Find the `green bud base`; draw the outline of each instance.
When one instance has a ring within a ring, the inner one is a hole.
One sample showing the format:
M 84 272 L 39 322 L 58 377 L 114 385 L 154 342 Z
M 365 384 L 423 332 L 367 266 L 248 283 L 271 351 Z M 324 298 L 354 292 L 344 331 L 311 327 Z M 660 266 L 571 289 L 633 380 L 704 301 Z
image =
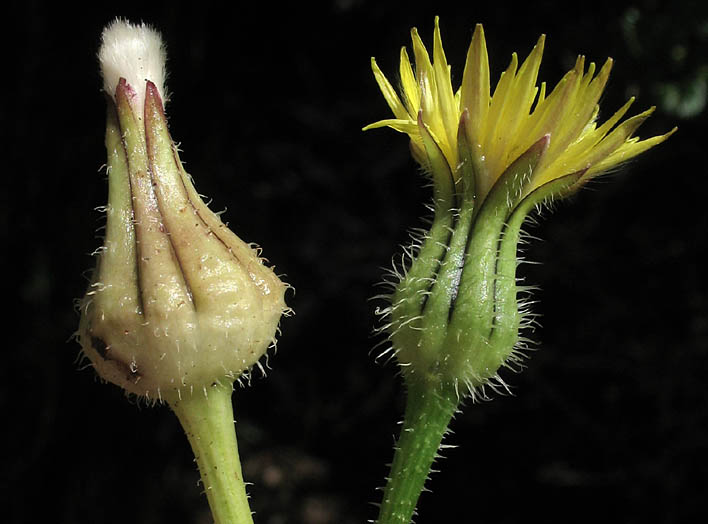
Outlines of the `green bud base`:
M 196 459 L 215 524 L 253 524 L 253 521 L 243 478 L 237 445 L 231 396 L 232 392 L 231 385 L 214 385 L 204 392 L 200 391 L 169 401 L 170 406 L 178 417 L 189 440 Z
M 385 489 L 377 524 L 410 524 L 417 502 L 449 424 L 457 408 L 459 401 L 457 394 L 452 386 L 413 383 L 408 387 L 407 404 L 401 433 L 397 442 L 388 482 Z

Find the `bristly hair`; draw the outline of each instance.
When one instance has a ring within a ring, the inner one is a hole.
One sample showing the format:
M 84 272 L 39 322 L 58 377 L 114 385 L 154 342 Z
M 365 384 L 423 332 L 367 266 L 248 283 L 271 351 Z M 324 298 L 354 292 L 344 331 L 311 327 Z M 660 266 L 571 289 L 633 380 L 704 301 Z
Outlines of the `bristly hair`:
M 106 93 L 113 98 L 120 78 L 125 78 L 127 82 L 137 93 L 137 98 L 136 102 L 141 110 L 144 105 L 146 80 L 150 80 L 156 85 L 163 101 L 168 100 L 165 93 L 166 63 L 166 51 L 160 33 L 153 28 L 143 23 L 137 24 L 132 24 L 126 20 L 117 18 L 103 29 L 101 47 L 98 54 L 103 81 L 103 88 Z

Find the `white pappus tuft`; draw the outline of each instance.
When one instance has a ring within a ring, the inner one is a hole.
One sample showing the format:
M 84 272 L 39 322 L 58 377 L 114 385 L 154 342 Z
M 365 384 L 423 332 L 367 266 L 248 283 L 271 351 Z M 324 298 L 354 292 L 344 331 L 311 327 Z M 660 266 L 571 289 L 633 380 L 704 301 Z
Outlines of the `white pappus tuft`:
M 146 81 L 150 80 L 156 85 L 162 100 L 166 101 L 165 93 L 166 63 L 166 51 L 160 33 L 153 28 L 143 23 L 137 24 L 132 24 L 126 20 L 118 18 L 105 27 L 102 34 L 102 42 L 98 55 L 103 82 L 103 90 L 113 98 L 120 78 L 125 78 L 127 82 L 135 91 L 137 95 L 136 104 L 142 115 L 142 109 L 144 105 Z

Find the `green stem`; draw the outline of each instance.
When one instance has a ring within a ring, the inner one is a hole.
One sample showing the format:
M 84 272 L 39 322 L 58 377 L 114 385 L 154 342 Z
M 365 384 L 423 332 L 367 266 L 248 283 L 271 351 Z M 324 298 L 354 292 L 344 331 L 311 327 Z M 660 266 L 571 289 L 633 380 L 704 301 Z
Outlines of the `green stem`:
M 377 524 L 410 524 L 419 497 L 450 421 L 457 408 L 459 401 L 454 388 L 450 386 L 432 385 L 424 383 L 410 384 L 407 396 L 407 404 L 402 429 L 397 443 L 389 477 L 384 493 Z
M 232 386 L 214 385 L 207 392 L 197 391 L 182 398 L 169 401 L 171 407 L 178 417 L 189 440 L 196 459 L 215 524 L 254 524 L 249 505 L 239 459 L 231 398 Z

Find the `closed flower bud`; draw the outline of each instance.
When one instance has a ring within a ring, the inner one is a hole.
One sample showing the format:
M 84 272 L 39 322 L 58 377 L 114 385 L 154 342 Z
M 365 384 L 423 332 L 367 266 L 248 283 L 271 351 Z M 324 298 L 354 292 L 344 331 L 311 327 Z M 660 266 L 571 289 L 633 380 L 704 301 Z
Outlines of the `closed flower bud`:
M 248 372 L 274 342 L 279 320 L 286 309 L 284 295 L 286 287 L 259 256 L 257 251 L 229 230 L 201 199 L 182 164 L 168 129 L 163 103 L 164 53 L 159 35 L 150 28 L 116 21 L 104 31 L 102 48 L 99 54 L 108 102 L 106 139 L 109 191 L 105 240 L 87 293 L 82 303 L 79 342 L 100 376 L 134 394 L 154 400 L 179 395 L 181 389 L 202 389 L 221 381 L 230 382 Z

